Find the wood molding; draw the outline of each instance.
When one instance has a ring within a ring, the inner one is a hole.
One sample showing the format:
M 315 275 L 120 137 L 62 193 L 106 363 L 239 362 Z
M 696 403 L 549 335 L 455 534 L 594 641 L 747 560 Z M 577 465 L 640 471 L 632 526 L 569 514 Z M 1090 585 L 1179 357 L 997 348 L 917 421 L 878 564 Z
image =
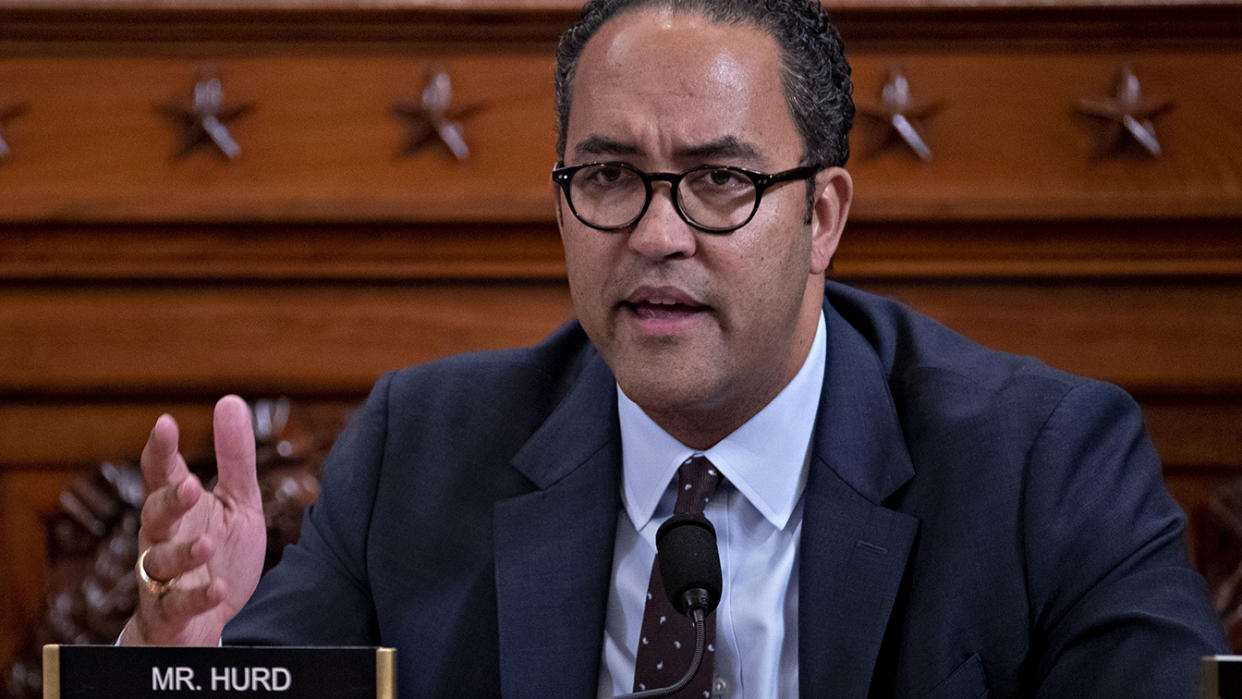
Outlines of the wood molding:
M 582 0 L 475 0 L 461 3 L 441 0 L 402 0 L 358 2 L 154 0 L 148 2 L 107 0 L 6 0 L 0 3 L 0 39 L 113 41 L 256 40 L 393 41 L 453 37 L 453 41 L 554 42 L 562 30 L 576 18 Z M 994 0 L 911 0 L 907 2 L 844 0 L 827 4 L 848 43 L 928 41 L 947 38 L 992 44 L 1000 42 L 1030 44 L 1073 41 L 1086 38 L 1131 42 L 1142 41 L 1203 43 L 1235 39 L 1242 33 L 1241 3 L 1234 0 L 1219 2 L 1064 1 L 1052 3 Z
M 0 399 L 23 395 L 92 400 L 99 397 L 176 396 L 216 397 L 230 391 L 276 395 L 359 395 L 384 371 L 465 351 L 521 346 L 536 343 L 571 316 L 569 299 L 563 283 L 494 282 L 489 284 L 429 282 L 404 285 L 364 284 L 250 284 L 52 285 L 8 288 L 0 298 L 0 327 L 5 329 L 5 341 L 0 344 Z
M 244 280 L 282 282 L 464 280 L 516 280 L 564 282 L 563 250 L 552 222 L 482 226 L 477 224 L 311 223 L 166 224 L 142 222 L 108 224 L 32 224 L 0 226 L 0 279 L 12 283 L 169 281 L 190 280 L 213 283 Z M 1057 221 L 850 221 L 834 264 L 834 277 L 842 281 L 867 282 L 967 279 L 1057 279 L 1092 278 L 1168 280 L 1242 277 L 1242 238 L 1233 219 L 1069 220 Z
M 140 223 L 124 224 L 0 226 L 0 278 L 13 282 L 173 280 L 223 281 L 234 280 L 300 281 L 429 280 L 565 280 L 564 255 L 555 226 L 547 223 L 502 225 L 452 224 L 428 225 L 389 224 L 285 223 L 255 222 L 229 225 Z

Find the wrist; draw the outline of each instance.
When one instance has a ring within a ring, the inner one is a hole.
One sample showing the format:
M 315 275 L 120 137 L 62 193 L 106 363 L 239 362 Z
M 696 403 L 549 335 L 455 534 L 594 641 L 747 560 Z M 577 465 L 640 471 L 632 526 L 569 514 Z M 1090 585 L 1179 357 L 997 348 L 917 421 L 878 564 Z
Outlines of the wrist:
M 123 628 L 116 645 L 125 646 L 176 646 L 181 647 L 204 646 L 218 646 L 222 636 L 223 628 L 206 628 L 207 624 L 192 622 L 175 629 L 167 628 L 161 629 L 146 622 L 140 612 L 135 612 Z

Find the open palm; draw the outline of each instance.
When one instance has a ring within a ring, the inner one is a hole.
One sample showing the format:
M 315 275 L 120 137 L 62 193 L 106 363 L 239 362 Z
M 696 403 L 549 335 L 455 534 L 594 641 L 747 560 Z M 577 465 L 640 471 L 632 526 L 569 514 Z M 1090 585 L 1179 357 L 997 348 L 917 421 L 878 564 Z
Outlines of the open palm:
M 209 492 L 189 470 L 178 450 L 178 431 L 175 421 L 168 415 L 159 417 L 142 454 L 141 465 L 148 494 L 142 513 L 139 548 L 146 553 L 143 563 L 146 574 L 157 583 L 175 580 L 167 589 L 153 591 L 141 586 L 138 610 L 121 638 L 123 643 L 154 645 L 215 645 L 225 624 L 244 606 L 257 584 L 265 555 L 266 533 L 256 472 L 254 439 L 247 405 L 237 396 L 226 396 L 217 403 L 213 423 L 219 483 Z

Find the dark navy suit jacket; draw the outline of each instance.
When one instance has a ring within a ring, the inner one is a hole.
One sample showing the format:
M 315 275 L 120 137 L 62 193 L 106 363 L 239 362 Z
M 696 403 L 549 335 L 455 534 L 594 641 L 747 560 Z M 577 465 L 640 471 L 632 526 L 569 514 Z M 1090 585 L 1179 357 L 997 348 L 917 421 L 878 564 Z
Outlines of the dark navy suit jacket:
M 826 286 L 827 362 L 805 498 L 799 569 L 799 673 L 803 697 L 1193 697 L 1198 656 L 1226 648 L 1201 578 L 1188 567 L 1182 540 L 1184 515 L 1164 488 L 1159 460 L 1145 434 L 1138 406 L 1116 387 L 1057 372 L 1032 359 L 992 352 L 893 302 L 831 283 Z M 399 692 L 404 697 L 591 697 L 596 689 L 618 507 L 621 451 L 613 376 L 578 326 L 572 322 L 535 348 L 457 357 L 385 375 L 337 442 L 325 467 L 322 495 L 307 513 L 300 541 L 262 581 L 247 607 L 226 630 L 225 642 L 386 645 L 398 648 Z

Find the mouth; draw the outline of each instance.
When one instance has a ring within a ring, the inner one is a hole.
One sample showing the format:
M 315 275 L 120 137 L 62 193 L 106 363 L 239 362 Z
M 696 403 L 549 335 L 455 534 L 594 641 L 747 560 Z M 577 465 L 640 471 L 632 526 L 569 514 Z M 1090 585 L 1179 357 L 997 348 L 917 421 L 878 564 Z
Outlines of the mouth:
M 685 292 L 671 287 L 643 287 L 631 293 L 619 306 L 638 322 L 640 329 L 649 334 L 669 334 L 682 330 L 709 312 L 710 308 Z

